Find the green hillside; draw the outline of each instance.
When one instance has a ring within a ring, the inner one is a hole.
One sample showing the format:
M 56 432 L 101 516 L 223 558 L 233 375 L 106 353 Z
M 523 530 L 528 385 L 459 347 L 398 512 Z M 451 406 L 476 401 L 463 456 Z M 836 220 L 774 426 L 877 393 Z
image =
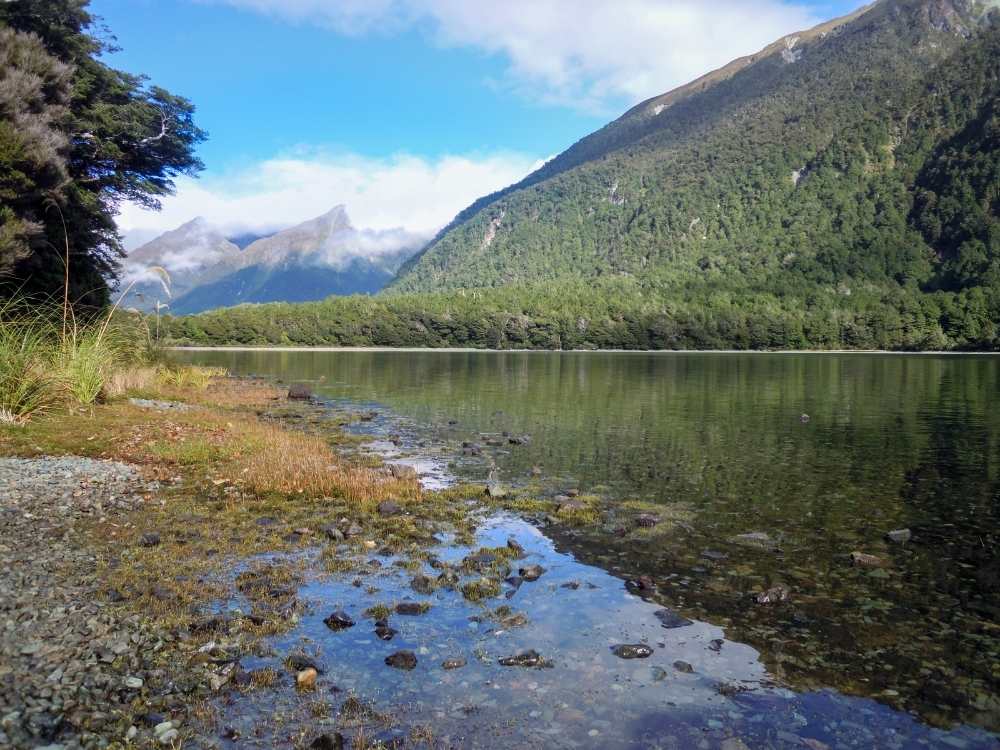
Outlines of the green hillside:
M 670 348 L 674 347 L 996 349 L 1000 316 L 1000 118 L 1000 13 L 989 3 L 966 0 L 881 0 L 853 15 L 787 38 L 675 91 L 642 103 L 606 127 L 579 142 L 518 185 L 482 199 L 458 216 L 400 275 L 378 300 L 338 300 L 303 308 L 250 309 L 204 323 L 218 333 L 210 337 L 196 320 L 181 325 L 180 338 L 271 341 L 252 320 L 265 315 L 317 322 L 297 341 L 290 324 L 280 340 L 297 343 L 464 344 L 483 346 Z M 372 316 L 359 328 L 335 323 L 361 316 L 364 309 Z

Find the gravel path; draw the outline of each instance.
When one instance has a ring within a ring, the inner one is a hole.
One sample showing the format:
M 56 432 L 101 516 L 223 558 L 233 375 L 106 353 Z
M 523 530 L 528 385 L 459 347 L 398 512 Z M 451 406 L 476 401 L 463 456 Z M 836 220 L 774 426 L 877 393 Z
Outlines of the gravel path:
M 131 704 L 150 675 L 149 657 L 163 644 L 135 618 L 117 612 L 98 591 L 95 557 L 80 545 L 75 526 L 83 519 L 109 518 L 142 505 L 155 486 L 145 482 L 134 467 L 125 464 L 72 457 L 24 459 L 0 458 L 0 747 L 28 748 L 43 747 L 57 748 L 102 747 L 115 740 L 122 741 Z

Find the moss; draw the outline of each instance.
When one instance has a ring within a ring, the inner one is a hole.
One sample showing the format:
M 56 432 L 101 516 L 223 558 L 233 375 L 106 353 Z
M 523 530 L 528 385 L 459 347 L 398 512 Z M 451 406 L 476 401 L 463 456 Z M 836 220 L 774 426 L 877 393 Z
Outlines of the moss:
M 500 582 L 494 579 L 480 578 L 480 579 L 466 583 L 460 587 L 464 598 L 471 602 L 480 602 L 484 600 L 493 598 L 499 595 L 501 591 L 501 587 Z

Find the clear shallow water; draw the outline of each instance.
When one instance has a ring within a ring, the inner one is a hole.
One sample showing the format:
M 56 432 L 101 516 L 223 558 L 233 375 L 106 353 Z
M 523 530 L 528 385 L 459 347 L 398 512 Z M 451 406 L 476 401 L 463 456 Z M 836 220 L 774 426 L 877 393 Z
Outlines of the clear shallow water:
M 997 556 L 1000 513 L 1000 359 L 988 357 L 844 355 L 760 355 L 369 352 L 197 352 L 177 355 L 237 372 L 305 382 L 343 408 L 376 408 L 381 420 L 358 427 L 377 434 L 399 433 L 405 453 L 449 455 L 463 442 L 503 432 L 531 435 L 530 445 L 490 448 L 484 458 L 455 461 L 451 470 L 481 481 L 494 463 L 504 482 L 527 481 L 533 465 L 544 468 L 542 491 L 574 486 L 615 500 L 640 499 L 690 514 L 691 520 L 672 534 L 648 540 L 599 528 L 580 531 L 552 530 L 553 552 L 616 577 L 651 575 L 659 586 L 660 600 L 724 633 L 728 646 L 752 649 L 757 680 L 763 672 L 802 693 L 795 700 L 816 706 L 815 717 L 873 709 L 869 728 L 902 720 L 907 741 L 923 736 L 903 710 L 915 714 L 924 725 L 1000 729 L 1000 563 Z M 792 600 L 775 608 L 753 605 L 749 595 L 779 583 L 789 587 Z M 781 554 L 734 544 L 734 535 L 763 530 L 780 541 Z M 880 556 L 886 566 L 868 569 L 849 564 L 852 550 Z M 886 530 L 910 527 L 914 540 L 899 546 L 883 540 Z M 608 609 L 598 598 L 583 602 L 584 611 Z M 564 619 L 549 628 L 560 638 L 572 623 Z M 830 690 L 880 701 L 860 703 Z M 578 697 L 572 709 L 593 713 Z M 682 709 L 671 706 L 667 713 L 680 721 Z M 537 673 L 559 681 L 558 669 Z M 508 695 L 499 704 L 506 711 L 514 699 Z

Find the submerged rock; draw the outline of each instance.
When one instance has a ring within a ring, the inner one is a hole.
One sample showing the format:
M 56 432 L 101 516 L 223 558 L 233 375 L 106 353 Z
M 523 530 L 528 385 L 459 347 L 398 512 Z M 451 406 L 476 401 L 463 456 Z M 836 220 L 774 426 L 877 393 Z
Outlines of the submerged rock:
M 850 556 L 853 565 L 864 567 L 881 567 L 885 565 L 885 561 L 883 559 L 876 556 L 858 551 L 853 551 Z
M 345 740 L 342 734 L 339 733 L 327 734 L 320 735 L 313 740 L 309 747 L 315 750 L 345 750 Z
M 901 529 L 889 531 L 885 536 L 887 540 L 894 543 L 901 544 L 908 542 L 912 539 L 912 533 L 910 529 L 906 528 L 905 529 Z
M 323 620 L 324 624 L 331 630 L 338 631 L 355 626 L 355 622 L 342 610 L 336 610 Z
M 764 532 L 751 532 L 744 534 L 736 535 L 729 540 L 733 543 L 742 546 L 755 548 L 770 552 L 777 552 L 781 551 L 778 542 Z
M 764 605 L 772 604 L 787 601 L 790 597 L 790 591 L 786 586 L 778 585 L 768 589 L 754 596 L 754 600 L 757 604 Z
M 314 669 L 318 674 L 322 674 L 324 670 L 319 666 L 315 660 L 303 653 L 299 652 L 288 655 L 285 661 L 288 668 L 295 672 L 300 672 L 307 669 Z
M 442 668 L 446 670 L 452 670 L 461 668 L 466 666 L 467 663 L 465 659 L 460 657 L 453 657 L 442 662 Z
M 545 573 L 545 569 L 541 566 L 536 564 L 520 568 L 518 572 L 520 577 L 525 581 L 530 582 L 536 581 Z
M 692 666 L 690 663 L 680 660 L 678 660 L 673 663 L 673 667 L 679 672 L 684 673 L 693 673 L 694 671 Z
M 523 557 L 525 553 L 525 549 L 517 540 L 512 537 L 509 537 L 506 543 L 507 548 L 511 550 L 517 558 Z
M 433 579 L 423 574 L 418 574 L 411 579 L 410 585 L 413 590 L 420 594 L 427 595 L 431 594 L 435 588 Z
M 692 625 L 693 621 L 682 616 L 670 609 L 664 608 L 654 613 L 654 616 L 660 621 L 663 628 L 668 629 L 678 628 Z
M 613 654 L 618 657 L 624 659 L 642 659 L 647 658 L 652 655 L 653 650 L 650 646 L 643 644 L 621 644 L 611 648 Z
M 401 602 L 396 605 L 395 610 L 398 615 L 409 616 L 415 616 L 424 614 L 430 607 L 430 604 L 423 602 Z
M 388 624 L 385 620 L 381 620 L 376 623 L 374 632 L 379 639 L 385 641 L 390 641 L 396 635 L 398 631 L 388 625 Z
M 385 658 L 385 664 L 391 667 L 407 671 L 413 670 L 417 664 L 417 657 L 412 651 L 406 650 L 402 650 L 390 655 Z
M 553 665 L 551 661 L 546 659 L 533 649 L 531 649 L 515 655 L 498 659 L 498 663 L 503 666 L 531 668 L 551 668 Z
M 647 597 L 656 592 L 657 588 L 656 583 L 648 576 L 641 576 L 636 579 L 630 579 L 625 582 L 626 589 L 633 594 L 642 597 Z

